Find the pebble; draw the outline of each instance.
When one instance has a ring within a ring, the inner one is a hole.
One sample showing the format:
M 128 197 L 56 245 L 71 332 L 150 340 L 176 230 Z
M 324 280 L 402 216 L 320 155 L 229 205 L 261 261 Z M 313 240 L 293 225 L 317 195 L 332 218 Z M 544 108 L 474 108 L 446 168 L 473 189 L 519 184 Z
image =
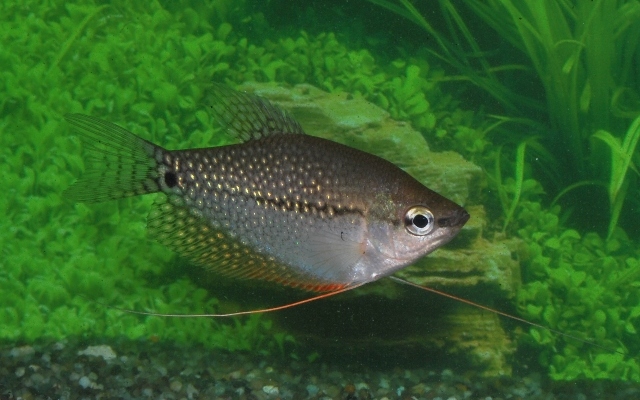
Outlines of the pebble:
M 88 346 L 85 350 L 78 351 L 77 355 L 83 355 L 97 357 L 102 357 L 106 361 L 108 361 L 116 358 L 117 356 L 111 347 L 106 345 L 99 345 L 95 346 Z
M 316 385 L 310 384 L 306 386 L 306 389 L 310 397 L 314 397 L 318 394 L 319 390 L 319 389 Z
M 79 381 L 79 385 L 85 389 L 90 387 L 91 386 L 91 382 L 89 378 L 86 376 L 82 376 Z
M 335 399 L 339 397 L 341 389 L 336 385 L 326 385 L 323 389 L 324 393 L 329 397 Z
M 34 348 L 30 346 L 22 346 L 20 347 L 16 347 L 12 349 L 11 350 L 9 354 L 10 356 L 18 358 L 19 357 L 25 357 L 33 355 L 35 352 Z
M 45 380 L 44 376 L 42 374 L 38 373 L 35 373 L 30 376 L 31 384 L 37 386 L 38 386 L 44 382 Z
M 420 384 L 414 385 L 411 389 L 412 393 L 416 395 L 421 395 L 430 389 L 423 383 L 418 383 Z
M 216 381 L 214 388 L 214 392 L 217 396 L 221 396 L 225 393 L 226 389 L 226 387 L 222 382 L 218 381 L 217 383 Z
M 454 378 L 454 374 L 452 370 L 448 369 L 446 369 L 442 371 L 441 376 L 443 380 L 450 380 Z
M 186 392 L 189 399 L 193 399 L 195 396 L 195 395 L 199 394 L 199 390 L 194 387 L 191 383 L 189 383 L 186 388 Z
M 167 368 L 161 365 L 155 365 L 156 370 L 160 373 L 160 375 L 164 377 L 167 376 L 168 373 Z M 189 375 L 185 373 L 184 372 L 183 370 L 183 375 Z
M 170 382 L 170 389 L 175 392 L 179 392 L 182 388 L 182 382 L 178 380 L 174 380 Z
M 270 385 L 266 385 L 262 387 L 263 392 L 267 394 L 268 395 L 278 395 L 279 393 L 279 388 L 276 386 Z
M 233 380 L 237 380 L 241 378 L 243 376 L 243 372 L 241 370 L 238 370 L 234 371 L 229 374 L 229 378 Z

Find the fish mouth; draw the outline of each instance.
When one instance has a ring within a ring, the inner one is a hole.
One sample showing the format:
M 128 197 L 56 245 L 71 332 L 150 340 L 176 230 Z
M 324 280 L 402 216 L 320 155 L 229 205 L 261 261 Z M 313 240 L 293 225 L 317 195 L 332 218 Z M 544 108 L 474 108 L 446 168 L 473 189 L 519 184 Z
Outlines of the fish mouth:
M 437 223 L 440 228 L 462 228 L 470 218 L 470 214 L 463 208 L 459 208 L 446 217 L 442 217 L 437 219 Z

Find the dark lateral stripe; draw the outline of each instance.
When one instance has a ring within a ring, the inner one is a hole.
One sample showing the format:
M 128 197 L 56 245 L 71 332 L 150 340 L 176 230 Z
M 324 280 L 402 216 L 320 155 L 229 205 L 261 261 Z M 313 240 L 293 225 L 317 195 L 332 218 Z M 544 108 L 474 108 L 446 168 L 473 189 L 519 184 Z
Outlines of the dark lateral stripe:
M 283 208 L 288 211 L 292 211 L 304 209 L 306 207 L 310 209 L 314 209 L 319 212 L 323 212 L 328 215 L 331 211 L 336 216 L 341 216 L 353 214 L 357 214 L 364 218 L 365 215 L 364 210 L 357 208 L 351 210 L 346 208 L 338 209 L 335 207 L 326 203 L 321 208 L 311 203 L 304 204 L 306 203 L 299 201 L 291 201 L 268 199 L 261 197 L 255 197 L 256 202 L 259 204 L 267 204 L 279 208 Z

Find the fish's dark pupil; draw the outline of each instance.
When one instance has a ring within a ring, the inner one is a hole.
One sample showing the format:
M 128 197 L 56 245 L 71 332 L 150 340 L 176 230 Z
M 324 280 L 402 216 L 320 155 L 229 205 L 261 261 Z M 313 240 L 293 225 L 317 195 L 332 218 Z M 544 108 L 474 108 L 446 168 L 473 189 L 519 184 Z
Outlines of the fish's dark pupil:
M 418 214 L 413 217 L 413 223 L 416 227 L 421 229 L 426 227 L 427 226 L 429 221 L 427 217 L 426 216 L 422 214 Z
M 171 172 L 166 172 L 164 176 L 165 184 L 170 188 L 172 188 L 176 186 L 177 184 L 177 177 L 175 173 Z

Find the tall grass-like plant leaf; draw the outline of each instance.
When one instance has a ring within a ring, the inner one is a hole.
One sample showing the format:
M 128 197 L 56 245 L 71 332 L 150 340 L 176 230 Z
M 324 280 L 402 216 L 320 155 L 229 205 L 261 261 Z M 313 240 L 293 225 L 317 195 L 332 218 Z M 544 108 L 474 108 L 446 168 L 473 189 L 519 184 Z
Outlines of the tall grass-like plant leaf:
M 490 25 L 506 40 L 525 53 L 530 59 L 542 82 L 546 94 L 550 119 L 558 135 L 547 138 L 547 144 L 570 173 L 563 174 L 568 189 L 563 194 L 590 181 L 596 172 L 607 167 L 599 156 L 589 148 L 589 140 L 595 130 L 614 131 L 613 118 L 636 117 L 640 104 L 638 90 L 637 62 L 640 45 L 640 2 L 633 0 L 605 0 L 583 1 L 555 0 L 469 0 L 468 4 L 473 11 Z M 595 136 L 609 145 L 610 151 L 619 153 L 609 185 L 609 205 L 611 212 L 609 235 L 614 231 L 624 201 L 626 172 L 630 167 L 629 149 L 637 146 L 628 132 L 623 144 L 613 145 L 612 139 L 601 132 Z M 579 181 L 577 187 L 570 179 Z
M 516 160 L 515 177 L 514 175 L 515 182 L 514 195 L 509 208 L 505 217 L 505 221 L 503 227 L 503 232 L 505 232 L 514 214 L 520 199 L 522 193 L 522 189 L 524 178 L 524 162 L 527 143 L 528 142 L 524 141 L 518 145 L 516 152 Z
M 613 236 L 614 231 L 617 226 L 622 209 L 626 196 L 629 185 L 629 181 L 625 180 L 622 185 L 619 189 L 613 202 L 610 206 L 610 218 L 609 222 L 607 238 L 609 239 Z
M 405 8 L 399 6 L 390 1 L 384 0 L 368 0 L 369 2 L 379 6 L 387 9 L 398 15 L 403 17 L 413 22 L 418 25 L 421 25 L 420 19 L 425 20 L 417 13 L 421 18 L 415 18 L 416 15 L 412 13 Z
M 464 43 L 454 43 L 447 39 L 443 34 L 439 32 L 423 17 L 410 0 L 397 0 L 404 8 L 389 0 L 368 0 L 369 2 L 385 8 L 413 22 L 422 28 L 434 38 L 442 54 L 429 48 L 429 52 L 453 67 L 464 75 L 465 79 L 484 90 L 497 100 L 508 110 L 517 115 L 521 108 L 539 109 L 543 108 L 538 102 L 506 87 L 495 74 L 495 72 L 518 69 L 528 69 L 522 65 L 509 65 L 497 67 L 492 67 L 484 55 L 469 28 L 450 0 L 438 0 L 445 18 L 451 18 L 454 24 L 449 24 L 454 37 L 456 27 L 461 33 L 472 52 L 472 56 L 468 56 L 461 50 Z M 473 64 L 480 64 L 478 68 L 474 68 Z
M 566 14 L 555 0 L 528 0 L 522 1 L 498 0 L 486 2 L 477 0 L 473 0 L 468 3 L 477 14 L 486 18 L 493 13 L 499 16 L 492 16 L 487 22 L 507 40 L 528 55 L 543 84 L 547 94 L 548 110 L 558 127 L 558 131 L 563 133 L 559 145 L 571 149 L 573 162 L 583 163 L 584 144 L 579 134 L 578 111 L 578 100 L 581 89 L 577 87 L 576 48 L 582 47 L 575 43 Z
M 637 174 L 638 172 L 631 160 L 635 152 L 638 142 L 640 139 L 640 116 L 638 116 L 632 123 L 626 133 L 624 139 L 622 149 L 625 155 L 623 168 L 625 171 L 630 168 L 634 170 Z
M 400 3 L 407 9 L 414 20 L 418 21 L 419 25 L 428 32 L 438 41 L 440 48 L 444 51 L 448 53 L 449 49 L 445 43 L 441 34 L 438 33 L 426 20 L 418 11 L 409 0 L 400 0 Z
M 442 40 L 443 38 L 426 20 L 413 5 L 409 0 L 399 0 L 403 7 L 401 7 L 390 1 L 386 0 L 368 0 L 369 2 L 387 9 L 400 16 L 411 21 L 425 30 L 434 37 L 434 39 L 438 42 L 439 46 L 443 51 L 448 52 L 449 48 Z
M 611 213 L 608 235 L 610 238 L 617 224 L 627 190 L 628 186 L 627 173 L 629 169 L 636 170 L 632 162 L 632 158 L 640 138 L 640 117 L 637 117 L 632 123 L 627 131 L 621 145 L 620 140 L 607 131 L 601 130 L 594 133 L 592 137 L 600 140 L 609 147 L 611 160 L 610 167 L 610 178 L 608 191 Z
M 509 202 L 507 193 L 503 184 L 501 166 L 501 156 L 503 148 L 501 145 L 498 149 L 497 154 L 495 158 L 495 163 L 494 167 L 495 175 L 488 174 L 488 178 L 494 180 L 497 190 L 499 199 L 501 204 L 502 210 L 507 210 Z
M 463 35 L 466 41 L 472 49 L 474 56 L 480 55 L 483 53 L 480 47 L 464 21 L 453 4 L 452 4 L 450 0 L 440 0 L 442 6 L 453 19 L 456 25 Z M 478 59 L 484 72 L 489 72 L 490 68 L 490 64 L 485 57 L 478 57 Z

